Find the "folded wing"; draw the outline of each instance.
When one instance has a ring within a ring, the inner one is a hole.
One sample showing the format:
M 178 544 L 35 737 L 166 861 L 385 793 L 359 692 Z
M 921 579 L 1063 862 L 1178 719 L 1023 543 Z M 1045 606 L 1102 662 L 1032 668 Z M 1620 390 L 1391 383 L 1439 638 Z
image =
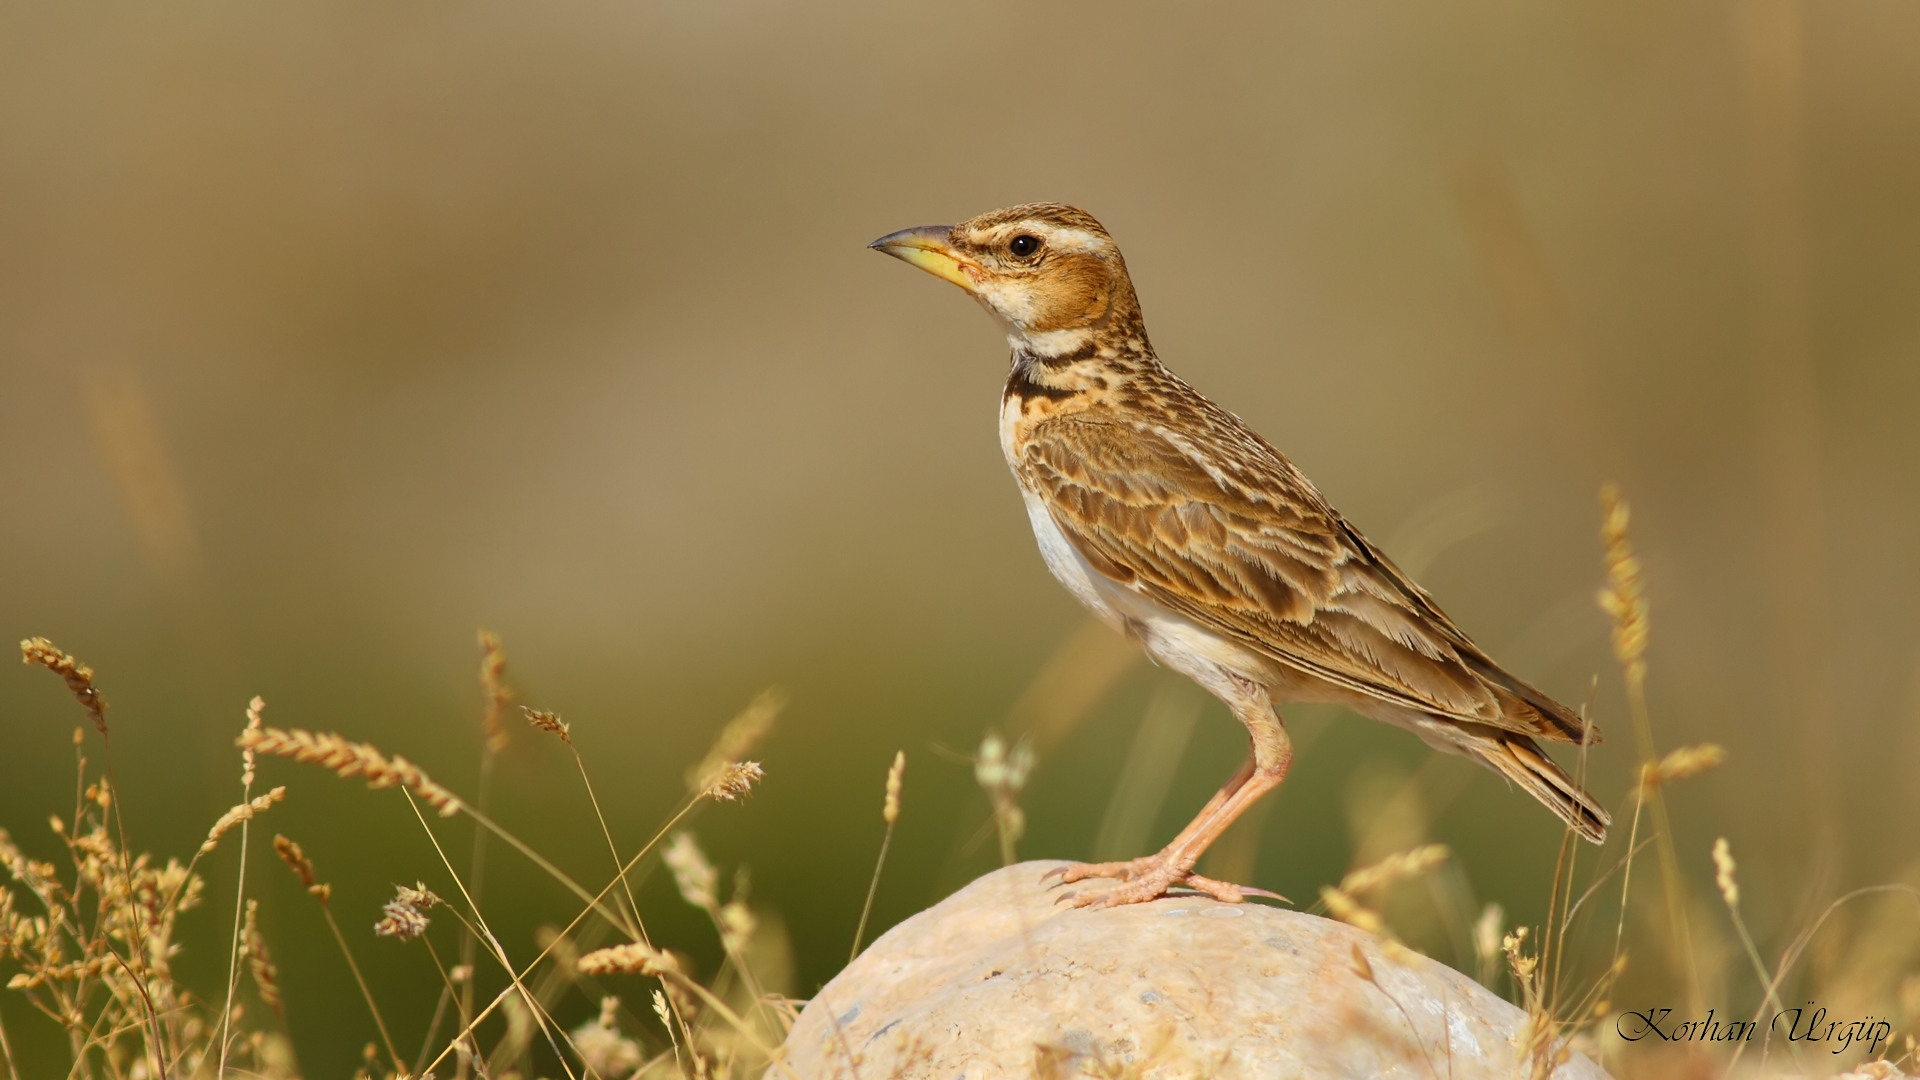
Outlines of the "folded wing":
M 1588 728 L 1579 716 L 1498 667 L 1466 637 L 1426 594 L 1334 511 L 1290 462 L 1224 411 L 1210 408 L 1199 426 L 1187 415 L 1178 428 L 1084 412 L 1051 419 L 1031 430 L 1019 462 L 1026 481 L 1045 495 L 1054 518 L 1071 543 L 1099 572 L 1197 623 L 1286 665 L 1356 692 L 1403 707 L 1555 741 L 1579 741 Z

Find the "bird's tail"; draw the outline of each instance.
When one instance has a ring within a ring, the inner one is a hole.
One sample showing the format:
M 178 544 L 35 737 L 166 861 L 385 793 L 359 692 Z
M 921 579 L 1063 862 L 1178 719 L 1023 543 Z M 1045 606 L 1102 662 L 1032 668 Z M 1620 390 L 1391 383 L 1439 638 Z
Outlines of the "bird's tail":
M 1505 731 L 1489 731 L 1468 742 L 1471 754 L 1527 791 L 1586 839 L 1597 844 L 1604 842 L 1611 815 L 1544 753 L 1533 738 Z

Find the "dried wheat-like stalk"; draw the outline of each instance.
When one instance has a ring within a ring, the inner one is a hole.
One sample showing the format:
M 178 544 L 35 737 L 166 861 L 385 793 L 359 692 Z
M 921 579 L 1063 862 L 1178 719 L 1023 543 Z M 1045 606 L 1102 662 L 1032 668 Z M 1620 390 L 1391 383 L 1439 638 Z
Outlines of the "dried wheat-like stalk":
M 1388 940 L 1389 944 L 1398 945 L 1397 939 L 1379 913 L 1359 900 L 1360 894 L 1378 891 L 1397 881 L 1425 873 L 1446 859 L 1450 853 L 1444 845 L 1426 845 L 1391 855 L 1376 863 L 1348 873 L 1337 886 L 1323 886 L 1320 891 L 1322 904 L 1333 917 Z
M 43 637 L 34 637 L 20 642 L 23 663 L 41 665 L 61 676 L 78 703 L 86 710 L 97 729 L 103 736 L 108 732 L 104 718 L 105 699 L 93 684 L 94 672 L 90 667 L 56 647 L 52 642 Z
M 1678 748 L 1670 752 L 1657 762 L 1643 765 L 1640 774 L 1640 784 L 1643 792 L 1649 792 L 1664 785 L 1696 776 L 1720 765 L 1725 759 L 1725 750 L 1717 744 L 1706 743 Z
M 1472 943 L 1477 963 L 1477 975 L 1481 984 L 1491 986 L 1495 957 L 1499 952 L 1504 926 L 1504 910 L 1500 904 L 1489 902 L 1473 925 L 1472 930 Z
M 681 973 L 678 964 L 670 954 L 640 943 L 630 943 L 597 950 L 584 954 L 577 963 L 577 969 L 585 975 L 598 976 L 622 974 L 637 974 L 649 976 L 676 976 Z
M 1612 638 L 1615 657 L 1622 664 L 1629 682 L 1637 686 L 1643 683 L 1646 669 L 1644 655 L 1650 635 L 1648 608 L 1641 586 L 1641 565 L 1634 553 L 1628 531 L 1630 510 L 1616 485 L 1609 484 L 1602 486 L 1604 560 L 1609 583 L 1598 595 L 1600 606 L 1615 620 Z
M 897 751 L 886 778 L 883 806 L 883 820 L 886 826 L 874 871 L 849 953 L 849 964 L 858 956 L 860 948 L 877 894 L 877 890 L 891 844 L 895 826 L 899 817 L 905 759 L 904 751 Z
M 256 695 L 250 701 L 246 711 L 246 721 L 245 730 L 258 731 L 263 725 L 264 698 Z M 252 749 L 242 749 L 243 765 L 242 783 L 244 788 L 250 788 L 255 779 L 256 755 Z
M 686 902 L 695 907 L 710 911 L 717 907 L 717 872 L 691 834 L 683 831 L 674 833 L 662 856 L 674 879 L 678 890 Z
M 1338 888 L 1322 886 L 1321 897 L 1327 909 L 1334 917 L 1373 934 L 1384 936 L 1388 933 L 1387 927 L 1379 914 L 1361 904 L 1351 895 Z
M 483 717 L 487 753 L 497 754 L 504 749 L 509 739 L 509 734 L 501 718 L 502 710 L 514 700 L 514 691 L 504 682 L 505 655 L 498 636 L 482 627 L 478 632 L 478 639 L 482 654 L 479 676 L 485 698 Z
M 1711 850 L 1712 859 L 1716 869 L 1715 882 L 1728 908 L 1737 908 L 1739 903 L 1739 887 L 1735 876 L 1736 864 L 1731 854 L 1729 843 L 1724 836 L 1716 839 Z
M 1353 895 L 1380 889 L 1399 880 L 1424 874 L 1448 858 L 1450 852 L 1445 845 L 1430 844 L 1388 856 L 1375 864 L 1349 872 L 1340 883 L 1338 890 Z
M 887 774 L 883 807 L 883 821 L 890 826 L 897 822 L 900 812 L 900 802 L 902 791 L 905 760 L 904 751 L 897 751 L 896 756 Z
M 762 692 L 739 714 L 726 725 L 703 759 L 686 772 L 689 791 L 697 795 L 709 795 L 721 774 L 745 760 L 766 738 L 786 704 L 786 697 L 780 690 L 771 688 Z
M 759 925 L 758 920 L 747 903 L 739 899 L 732 899 L 713 913 L 714 922 L 720 934 L 724 950 L 732 957 L 742 957 Z
M 1598 594 L 1599 604 L 1613 620 L 1613 652 L 1622 669 L 1641 767 L 1634 795 L 1634 811 L 1621 885 L 1622 895 L 1616 931 L 1615 960 L 1619 962 L 1630 893 L 1633 865 L 1643 809 L 1650 808 L 1674 957 L 1685 966 L 1690 1006 L 1699 1009 L 1701 984 L 1686 913 L 1686 896 L 1661 785 L 1661 765 L 1671 762 L 1675 772 L 1670 779 L 1704 770 L 1717 762 L 1717 757 L 1668 758 L 1658 763 L 1645 691 L 1646 668 L 1645 655 L 1651 633 L 1648 606 L 1641 584 L 1641 566 L 1629 538 L 1630 511 L 1617 486 L 1606 483 L 1600 493 L 1603 515 L 1601 532 L 1608 583 Z
M 274 845 L 276 854 L 295 872 L 304 888 L 324 904 L 330 901 L 332 887 L 328 884 L 319 882 L 314 864 L 305 855 L 300 845 L 281 834 L 275 834 Z
M 258 901 L 250 898 L 247 902 L 243 932 L 242 957 L 246 960 L 261 1000 L 277 1014 L 283 1013 L 282 1001 L 277 982 L 277 968 L 272 961 L 264 936 L 258 928 L 257 919 Z
M 235 806 L 222 815 L 209 830 L 208 836 L 199 849 L 198 855 L 208 854 L 215 848 L 224 834 L 240 823 L 251 819 L 267 810 L 274 804 L 284 800 L 287 789 L 283 785 L 272 789 L 266 794 Z
M 452 792 L 434 782 L 421 770 L 406 759 L 397 755 L 389 757 L 370 744 L 352 742 L 335 733 L 313 733 L 300 729 L 285 730 L 269 727 L 244 730 L 235 742 L 240 748 L 328 767 L 341 777 L 364 776 L 372 789 L 404 787 L 436 809 L 443 818 L 458 813 L 464 805 Z

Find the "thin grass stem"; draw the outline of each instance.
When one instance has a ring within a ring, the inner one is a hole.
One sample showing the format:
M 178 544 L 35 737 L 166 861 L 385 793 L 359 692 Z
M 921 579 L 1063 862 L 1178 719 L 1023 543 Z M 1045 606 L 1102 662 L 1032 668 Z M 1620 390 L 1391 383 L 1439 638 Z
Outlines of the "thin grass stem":
M 4 1059 L 8 1072 L 9 1080 L 20 1080 L 20 1076 L 5 1029 L 4 1022 L 0 1020 L 0 1059 Z
M 229 953 L 229 969 L 221 1021 L 220 1054 L 215 1080 L 225 1077 L 227 1066 L 232 1012 L 238 977 L 240 939 L 245 898 L 246 877 L 250 830 L 250 818 L 244 818 L 240 823 L 240 849 L 236 888 L 236 904 Z M 250 804 L 253 770 L 250 759 L 243 776 L 243 804 Z M 191 876 L 191 865 L 181 886 Z M 176 902 L 179 889 L 170 904 Z
M 577 747 L 569 740 L 567 744 L 573 755 L 579 773 L 615 866 L 627 904 L 627 910 L 631 921 L 621 928 L 637 940 L 650 946 L 650 942 L 641 923 L 636 902 L 615 844 L 580 754 Z
M 1832 901 L 1819 917 L 1801 931 L 1783 952 L 1770 980 L 1764 980 L 1764 992 L 1761 1003 L 1756 1007 L 1752 1022 L 1755 1026 L 1769 1003 L 1778 1000 L 1777 994 L 1788 973 L 1823 925 L 1839 908 L 1854 900 L 1865 896 L 1886 893 L 1903 893 L 1920 901 L 1920 889 L 1901 884 L 1883 884 L 1855 889 Z M 1745 1049 L 1745 1042 L 1737 1047 L 1729 1063 L 1727 1075 L 1731 1075 Z
M 548 956 L 559 941 L 565 938 L 589 913 L 603 912 L 598 901 L 611 892 L 617 882 L 611 880 L 568 924 L 526 967 L 517 977 L 523 977 Z M 700 803 L 699 797 L 690 797 L 644 846 L 621 867 L 622 878 Z M 437 1066 L 454 1048 L 498 1007 L 503 994 L 467 1022 L 465 1027 L 428 1065 L 429 1070 Z
M 436 836 L 427 822 L 411 792 L 405 792 L 408 803 L 475 918 L 470 924 L 457 909 L 449 908 L 467 927 L 471 935 L 481 937 L 511 979 L 514 987 L 533 1015 L 570 1080 L 577 1080 L 552 1036 L 551 1019 L 535 997 L 528 991 L 501 944 L 486 923 L 465 884 L 454 870 Z M 571 1039 L 562 1030 L 561 1035 L 578 1056 L 578 1049 L 572 1047 Z M 401 1067 L 396 1060 L 396 1069 Z
M 877 890 L 888 854 L 895 829 L 895 823 L 888 821 L 873 873 L 849 954 L 849 965 L 858 957 L 861 945 L 877 895 Z
M 330 904 L 323 899 L 321 905 L 325 919 L 344 956 L 374 1020 L 381 1037 L 396 1070 L 403 1070 L 405 1066 L 399 1055 L 370 989 L 330 908 Z
M 424 1073 L 426 1058 L 431 1049 L 446 1008 L 450 1001 L 457 1001 L 458 994 L 450 975 L 429 938 L 423 935 L 420 939 L 427 949 L 443 982 L 443 988 L 437 999 L 435 1010 L 411 1075 L 418 1076 Z
M 132 865 L 121 808 L 122 794 L 114 771 L 107 728 L 103 720 L 99 726 L 103 748 L 103 767 L 112 798 L 111 808 L 118 837 L 129 922 L 134 930 L 133 950 L 146 952 L 146 924 L 132 893 Z M 138 990 L 147 1014 L 153 1040 L 152 1051 L 158 1080 L 167 1080 L 168 1073 L 165 1061 L 165 1037 L 145 979 L 123 960 L 122 964 Z

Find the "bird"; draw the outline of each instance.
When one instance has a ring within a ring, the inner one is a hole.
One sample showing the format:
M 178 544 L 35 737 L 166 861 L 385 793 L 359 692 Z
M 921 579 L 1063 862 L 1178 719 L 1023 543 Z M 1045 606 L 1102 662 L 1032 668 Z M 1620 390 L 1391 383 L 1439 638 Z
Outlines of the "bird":
M 1287 777 L 1294 751 L 1279 706 L 1294 703 L 1334 703 L 1409 731 L 1437 750 L 1471 757 L 1531 794 L 1586 840 L 1603 843 L 1611 816 L 1541 748 L 1540 741 L 1591 745 L 1599 732 L 1585 717 L 1500 667 L 1407 575 L 1332 506 L 1293 463 L 1247 425 L 1174 374 L 1154 352 L 1124 259 L 1109 232 L 1087 211 L 1059 203 L 1031 203 L 989 211 L 955 225 L 915 227 L 884 235 L 868 245 L 962 288 L 1003 328 L 1012 353 L 998 418 L 1000 441 L 1044 561 L 1060 584 L 1099 619 L 1222 701 L 1249 733 L 1249 758 L 1168 845 L 1156 854 L 1120 862 L 1066 864 L 1050 874 L 1062 883 L 1114 878 L 1109 889 L 1069 891 L 1061 902 L 1094 909 L 1150 901 L 1178 887 L 1231 903 L 1269 893 L 1194 873 L 1200 855 L 1234 820 Z

